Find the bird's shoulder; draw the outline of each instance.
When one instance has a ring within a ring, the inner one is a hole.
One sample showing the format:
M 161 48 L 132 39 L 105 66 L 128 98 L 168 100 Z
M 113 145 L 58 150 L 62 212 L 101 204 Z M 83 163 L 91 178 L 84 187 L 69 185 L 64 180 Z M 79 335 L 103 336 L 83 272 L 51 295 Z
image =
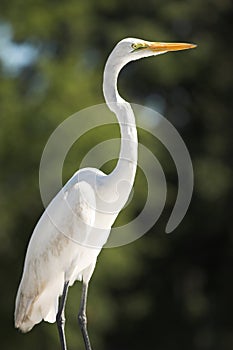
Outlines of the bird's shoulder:
M 106 174 L 102 171 L 101 170 L 96 168 L 88 167 L 89 168 L 84 168 L 77 171 L 73 174 L 73 175 L 68 181 L 65 186 L 65 187 L 69 187 L 82 181 L 89 183 L 91 185 L 95 185 L 96 183 L 94 182 L 97 182 L 106 177 Z
M 106 176 L 103 172 L 97 169 L 93 168 L 85 168 L 76 172 L 59 192 L 52 201 L 46 210 L 47 214 L 51 217 L 55 217 L 59 220 L 64 222 L 64 218 L 70 222 L 74 220 L 79 220 L 83 223 L 90 225 L 94 222 L 96 205 L 96 188 L 102 177 Z

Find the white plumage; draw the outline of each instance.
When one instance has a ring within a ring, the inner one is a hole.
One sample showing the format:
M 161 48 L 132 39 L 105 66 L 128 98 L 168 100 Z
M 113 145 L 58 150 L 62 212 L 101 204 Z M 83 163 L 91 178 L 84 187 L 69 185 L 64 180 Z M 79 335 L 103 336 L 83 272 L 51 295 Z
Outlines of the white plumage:
M 107 216 L 104 223 L 102 219 L 102 227 L 98 226 L 99 218 L 99 214 L 96 210 L 96 200 L 93 188 L 97 187 L 105 175 L 97 169 L 85 169 L 76 173 L 52 201 L 40 219 L 32 235 L 27 251 L 22 279 L 18 291 L 16 301 L 15 321 L 16 327 L 25 332 L 29 331 L 33 326 L 43 320 L 50 322 L 55 322 L 58 309 L 58 298 L 62 293 L 65 280 L 69 281 L 69 285 L 73 284 L 75 280 L 82 280 L 88 282 L 94 269 L 97 257 L 103 245 L 107 240 L 111 225 L 115 218 L 113 214 Z
M 51 202 L 36 226 L 28 246 L 24 267 L 22 279 L 20 283 L 16 299 L 15 316 L 15 326 L 24 332 L 29 331 L 33 326 L 43 320 L 53 323 L 57 320 L 62 349 L 66 350 L 66 345 L 64 329 L 64 310 L 68 286 L 72 285 L 75 280 L 83 281 L 83 291 L 79 315 L 79 319 L 84 339 L 86 350 L 91 350 L 91 347 L 86 326 L 86 310 L 87 286 L 95 267 L 97 257 L 101 249 L 107 240 L 111 227 L 120 211 L 126 202 L 133 186 L 137 164 L 137 152 L 138 142 L 134 115 L 131 106 L 119 96 L 117 89 L 117 80 L 119 72 L 128 62 L 145 57 L 158 55 L 166 52 L 187 49 L 196 46 L 189 44 L 165 43 L 155 43 L 133 38 L 128 38 L 119 42 L 110 55 L 105 66 L 103 88 L 105 99 L 108 106 L 116 115 L 119 122 L 121 133 L 121 148 L 118 162 L 116 167 L 111 174 L 107 175 L 97 169 L 87 168 L 77 172 Z M 61 302 L 59 305 L 59 298 L 62 294 Z

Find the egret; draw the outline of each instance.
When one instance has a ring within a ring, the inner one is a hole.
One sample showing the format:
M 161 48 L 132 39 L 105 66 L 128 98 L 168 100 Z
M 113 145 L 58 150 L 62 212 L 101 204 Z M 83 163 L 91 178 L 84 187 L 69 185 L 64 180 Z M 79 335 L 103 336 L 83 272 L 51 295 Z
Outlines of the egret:
M 115 113 L 120 126 L 121 138 L 121 145 L 119 158 L 115 168 L 108 176 L 96 168 L 87 168 L 78 170 L 58 193 L 50 203 L 39 220 L 32 234 L 27 250 L 22 277 L 16 297 L 15 314 L 15 327 L 26 333 L 43 320 L 52 323 L 56 321 L 62 350 L 67 350 L 65 335 L 65 309 L 68 289 L 77 279 L 83 283 L 81 299 L 78 318 L 83 337 L 86 350 L 91 350 L 91 344 L 88 336 L 86 310 L 88 286 L 95 267 L 97 258 L 110 233 L 111 228 L 117 216 L 127 201 L 134 182 L 137 164 L 137 151 L 138 147 L 137 132 L 133 111 L 129 103 L 122 99 L 117 90 L 117 79 L 120 71 L 129 62 L 145 57 L 154 56 L 168 52 L 194 48 L 197 45 L 186 43 L 174 43 L 152 42 L 134 38 L 127 38 L 122 40 L 115 46 L 106 63 L 103 78 L 103 91 L 106 103 L 110 110 Z

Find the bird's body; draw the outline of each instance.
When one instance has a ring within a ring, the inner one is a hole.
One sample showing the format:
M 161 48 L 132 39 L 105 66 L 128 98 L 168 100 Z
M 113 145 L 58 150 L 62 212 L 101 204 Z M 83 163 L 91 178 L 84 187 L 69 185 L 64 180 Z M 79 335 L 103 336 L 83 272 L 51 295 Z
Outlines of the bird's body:
M 50 322 L 55 322 L 58 309 L 58 298 L 62 293 L 65 280 L 69 280 L 69 285 L 71 285 L 77 280 L 88 282 L 94 269 L 97 257 L 103 245 L 107 240 L 111 227 L 116 215 L 105 215 L 104 220 L 102 213 L 94 210 L 94 205 L 96 201 L 96 197 L 93 189 L 101 183 L 106 175 L 97 169 L 88 168 L 77 172 L 57 195 L 50 204 L 40 219 L 34 231 L 29 244 L 26 256 L 23 275 L 19 288 L 16 301 L 15 322 L 17 327 L 24 332 L 28 331 L 36 324 L 43 320 Z M 92 237 L 96 233 L 101 233 L 96 237 Z
M 132 189 L 135 177 L 137 164 L 137 150 L 138 146 L 137 131 L 133 111 L 130 105 L 119 96 L 117 89 L 117 80 L 119 72 L 128 62 L 149 56 L 153 56 L 170 51 L 176 51 L 196 47 L 190 44 L 162 43 L 153 43 L 133 38 L 128 38 L 119 42 L 110 55 L 105 66 L 103 88 L 105 99 L 109 109 L 115 113 L 119 123 L 121 132 L 121 148 L 118 162 L 116 167 L 110 174 L 106 175 L 98 169 L 88 168 L 77 171 L 51 202 L 40 219 L 36 226 L 28 246 L 24 267 L 22 279 L 20 283 L 16 299 L 15 322 L 16 327 L 25 332 L 29 331 L 33 326 L 43 320 L 50 322 L 57 322 L 62 348 L 66 350 L 66 345 L 64 329 L 64 310 L 68 287 L 78 280 L 83 281 L 83 291 L 79 315 L 79 319 L 84 339 L 86 350 L 91 350 L 91 347 L 86 326 L 86 301 L 88 284 L 95 267 L 97 257 L 108 238 L 112 226 L 118 214 L 125 204 Z

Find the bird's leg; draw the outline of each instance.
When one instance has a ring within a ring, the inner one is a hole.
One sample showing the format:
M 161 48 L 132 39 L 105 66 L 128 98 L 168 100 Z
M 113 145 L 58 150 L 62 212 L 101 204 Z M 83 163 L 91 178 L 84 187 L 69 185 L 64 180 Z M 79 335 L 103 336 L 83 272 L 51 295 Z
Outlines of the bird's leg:
M 82 291 L 81 302 L 78 317 L 78 319 L 82 333 L 85 345 L 85 349 L 87 350 L 91 350 L 91 346 L 88 334 L 87 327 L 86 307 L 87 303 L 87 297 L 88 287 L 88 283 L 83 283 L 83 287 Z
M 65 311 L 64 313 L 65 307 L 69 283 L 69 281 L 65 281 L 62 295 L 59 301 L 59 305 L 58 312 L 56 318 L 56 319 L 61 345 L 62 350 L 67 350 L 65 335 Z

